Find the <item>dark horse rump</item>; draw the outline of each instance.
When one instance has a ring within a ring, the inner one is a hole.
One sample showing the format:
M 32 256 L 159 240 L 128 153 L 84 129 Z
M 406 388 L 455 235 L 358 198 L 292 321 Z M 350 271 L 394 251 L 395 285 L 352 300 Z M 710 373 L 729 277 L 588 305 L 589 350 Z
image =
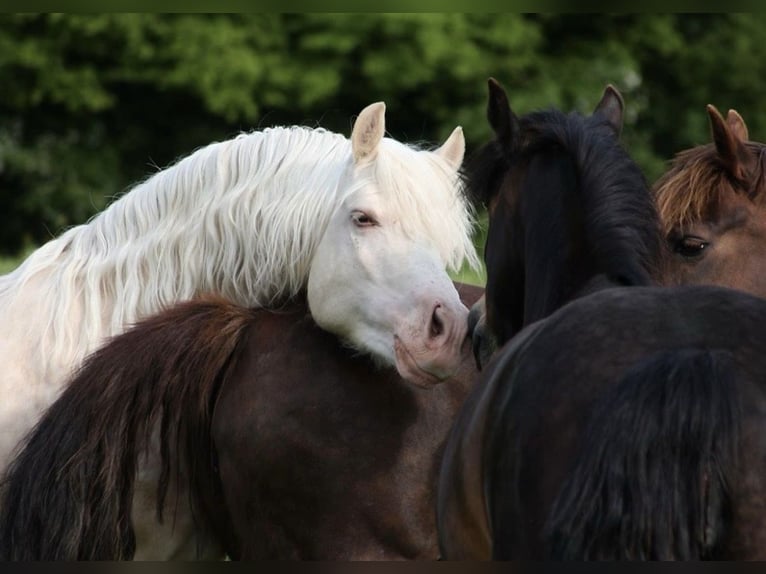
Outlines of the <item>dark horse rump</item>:
M 220 391 L 212 425 L 213 441 L 217 449 L 219 472 L 238 546 L 236 557 L 243 559 L 310 559 L 343 560 L 434 559 L 438 556 L 434 511 L 435 485 L 443 445 L 457 410 L 474 383 L 477 374 L 466 342 L 462 372 L 428 390 L 407 383 L 392 369 L 376 368 L 370 360 L 339 344 L 336 337 L 317 328 L 301 306 L 290 314 L 261 314 L 248 333 L 248 340 L 236 370 Z M 462 301 L 471 306 L 484 291 L 480 287 L 456 285 Z
M 576 462 L 555 502 L 546 536 L 551 557 L 564 560 L 671 559 L 717 558 L 723 553 L 725 518 L 729 515 L 728 475 L 735 461 L 739 413 L 738 391 L 735 380 L 737 373 L 729 352 L 700 348 L 662 350 L 640 360 L 623 374 L 620 380 L 595 401 Z
M 480 427 L 483 434 L 484 485 L 494 559 L 715 559 L 762 560 L 766 558 L 766 517 L 762 502 L 766 496 L 766 339 L 766 301 L 736 291 L 707 287 L 679 288 L 615 288 L 579 299 L 527 330 L 495 359 L 484 395 L 492 408 L 462 412 L 455 426 L 462 428 Z

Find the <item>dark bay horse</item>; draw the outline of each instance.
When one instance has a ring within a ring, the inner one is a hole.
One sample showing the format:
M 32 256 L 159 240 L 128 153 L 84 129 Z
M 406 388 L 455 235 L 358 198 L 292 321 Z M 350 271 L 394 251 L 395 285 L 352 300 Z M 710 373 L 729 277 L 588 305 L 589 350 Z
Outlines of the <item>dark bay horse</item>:
M 492 274 L 488 275 L 485 296 L 487 331 L 475 332 L 475 340 L 485 334 L 483 354 L 486 360 L 494 346 L 503 344 L 526 325 L 542 318 L 573 298 L 603 285 L 650 285 L 662 264 L 664 256 L 656 207 L 641 170 L 619 143 L 624 104 L 620 93 L 609 85 L 591 117 L 562 113 L 555 110 L 534 112 L 519 118 L 512 112 L 504 90 L 493 78 L 489 82 L 488 118 L 496 137 L 476 153 L 467 165 L 469 191 L 488 207 L 490 222 L 485 249 L 485 261 Z
M 739 492 L 728 491 L 728 476 L 743 479 L 735 463 L 739 449 L 759 449 L 758 440 L 738 441 L 739 431 L 760 424 L 761 390 L 753 387 L 764 367 L 758 363 L 742 368 L 763 339 L 752 321 L 745 325 L 737 313 L 751 311 L 761 318 L 763 301 L 726 289 L 650 287 L 659 280 L 679 281 L 678 265 L 661 239 L 660 221 L 639 171 L 618 142 L 622 99 L 609 87 L 591 118 L 550 110 L 516 118 L 500 85 L 491 80 L 488 116 L 497 136 L 477 156 L 469 183 L 489 207 L 490 220 L 485 257 L 487 265 L 486 324 L 503 348 L 497 352 L 459 413 L 447 444 L 438 489 L 438 520 L 441 552 L 447 559 L 758 557 L 759 513 L 746 511 L 761 499 L 760 482 L 744 481 Z M 755 411 L 746 420 L 739 417 L 739 397 L 747 394 Z M 756 527 L 754 535 L 738 542 L 737 535 Z M 702 311 L 716 304 L 725 312 Z M 711 279 L 713 270 L 695 280 Z M 667 441 L 668 451 L 654 449 Z M 677 378 L 687 386 L 674 387 Z M 725 390 L 731 394 L 716 403 Z
M 445 455 L 445 462 L 460 460 L 462 472 L 447 469 L 439 494 L 442 501 L 446 487 L 464 490 L 458 505 L 440 511 L 441 548 L 447 558 L 618 560 L 766 560 L 766 363 L 766 301 L 743 292 L 711 286 L 680 287 L 622 287 L 606 289 L 574 300 L 547 318 L 524 329 L 499 352 L 460 415 Z
M 705 283 L 737 288 L 766 298 L 766 177 L 766 144 L 749 140 L 747 125 L 735 110 L 729 110 L 725 119 L 713 105 L 707 107 L 713 141 L 679 153 L 668 170 L 653 186 L 665 238 L 673 254 L 663 282 L 667 284 L 694 284 Z
M 316 326 L 302 302 L 276 312 L 248 309 L 217 300 L 184 303 L 138 324 L 94 353 L 36 427 L 5 478 L 0 515 L 0 559 L 131 559 L 137 534 L 130 521 L 136 469 L 150 443 L 161 456 L 154 513 L 172 525 L 177 500 L 188 496 L 202 541 L 210 540 L 233 559 L 297 558 L 331 560 L 437 558 L 434 491 L 442 448 L 452 420 L 477 375 L 466 342 L 463 369 L 457 376 L 429 389 L 409 384 L 392 369 L 375 365 L 370 358 L 340 344 L 337 338 Z M 481 288 L 457 285 L 463 303 L 470 307 L 481 295 Z

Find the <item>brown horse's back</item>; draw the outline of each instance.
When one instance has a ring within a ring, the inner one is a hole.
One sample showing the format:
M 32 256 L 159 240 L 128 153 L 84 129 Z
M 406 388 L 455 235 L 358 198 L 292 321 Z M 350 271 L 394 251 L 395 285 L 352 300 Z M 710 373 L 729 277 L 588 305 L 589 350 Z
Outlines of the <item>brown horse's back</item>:
M 392 369 L 375 366 L 368 358 L 338 344 L 337 338 L 317 328 L 304 305 L 298 305 L 279 313 L 261 312 L 251 324 L 236 370 L 226 382 L 217 401 L 212 428 L 221 479 L 233 528 L 238 534 L 238 559 L 291 558 L 331 560 L 431 558 L 437 557 L 434 488 L 441 450 L 453 418 L 477 374 L 466 343 L 464 369 L 454 378 L 427 391 L 407 383 Z M 472 305 L 484 290 L 461 284 L 457 287 L 465 304 Z

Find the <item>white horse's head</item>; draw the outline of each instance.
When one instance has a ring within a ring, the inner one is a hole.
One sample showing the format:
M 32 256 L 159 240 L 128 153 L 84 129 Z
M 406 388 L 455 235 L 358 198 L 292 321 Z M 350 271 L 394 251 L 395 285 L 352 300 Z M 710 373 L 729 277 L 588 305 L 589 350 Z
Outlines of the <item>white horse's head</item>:
M 384 103 L 375 103 L 363 109 L 354 125 L 351 138 L 352 155 L 344 183 L 346 191 L 315 252 L 308 279 L 308 301 L 313 316 L 318 325 L 338 335 L 359 350 L 368 352 L 396 368 L 403 377 L 416 384 L 428 386 L 453 374 L 460 363 L 467 327 L 467 311 L 446 271 L 448 267 L 456 268 L 466 259 L 475 263 L 476 257 L 470 238 L 472 217 L 462 193 L 458 171 L 464 155 L 465 144 L 462 130 L 457 127 L 443 145 L 435 151 L 418 150 L 385 137 Z

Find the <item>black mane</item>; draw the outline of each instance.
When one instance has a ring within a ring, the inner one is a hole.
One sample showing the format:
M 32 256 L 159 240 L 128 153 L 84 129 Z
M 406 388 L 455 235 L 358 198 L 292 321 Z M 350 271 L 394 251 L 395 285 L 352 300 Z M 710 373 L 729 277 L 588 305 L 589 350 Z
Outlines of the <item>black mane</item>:
M 565 114 L 556 110 L 543 110 L 519 117 L 512 143 L 497 138 L 480 149 L 472 158 L 466 169 L 468 190 L 476 200 L 493 207 L 487 246 L 487 266 L 501 271 L 488 279 L 487 294 L 498 316 L 492 323 L 502 343 L 525 324 L 543 317 L 589 288 L 595 282 L 615 285 L 649 285 L 661 250 L 658 215 L 646 181 L 640 169 L 621 145 L 613 127 L 598 113 L 587 117 L 577 113 Z M 503 320 L 511 321 L 511 328 L 498 325 Z
M 589 246 L 597 260 L 599 269 L 618 282 L 631 285 L 647 285 L 652 283 L 649 272 L 656 263 L 660 248 L 659 219 L 648 185 L 639 167 L 623 147 L 609 125 L 597 115 L 586 117 L 576 113 L 565 114 L 553 110 L 541 112 L 534 112 L 522 118 L 523 133 L 534 134 L 525 153 L 545 153 L 546 149 L 560 148 L 574 161 L 580 185 L 568 187 L 561 190 L 581 200 Z

